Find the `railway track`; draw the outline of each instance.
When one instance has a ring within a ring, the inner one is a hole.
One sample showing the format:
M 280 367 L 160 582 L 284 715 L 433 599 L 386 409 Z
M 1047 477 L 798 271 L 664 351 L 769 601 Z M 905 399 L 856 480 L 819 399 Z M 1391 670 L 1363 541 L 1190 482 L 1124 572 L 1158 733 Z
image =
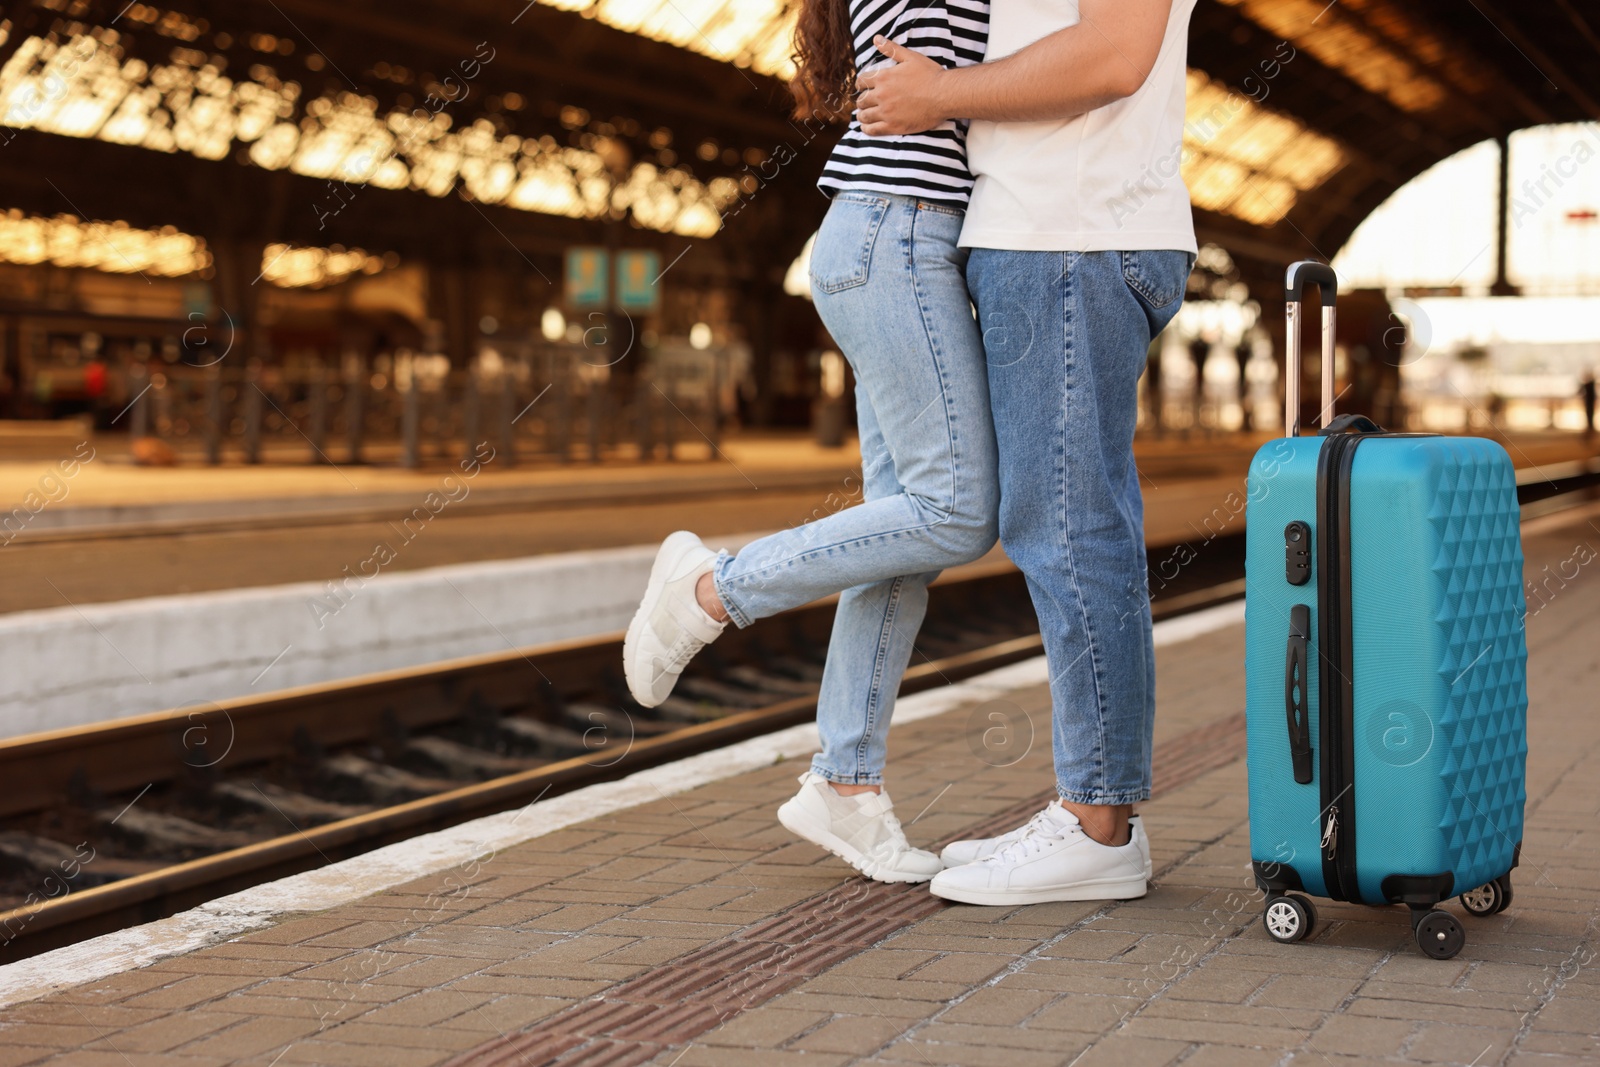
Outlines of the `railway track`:
M 646 711 L 630 699 L 620 676 L 620 634 L 461 660 L 0 742 L 0 964 L 174 913 L 230 892 L 555 794 L 811 720 L 832 616 L 831 603 L 796 610 L 748 631 L 730 631 L 696 661 L 666 705 Z M 1024 581 L 1004 562 L 961 568 L 938 583 L 902 693 L 934 688 L 1040 654 L 1041 646 Z M 1243 596 L 1243 530 L 1225 530 L 1185 546 L 1150 546 L 1153 615 L 1160 620 Z M 1528 513 L 1548 512 L 1594 496 L 1600 464 L 1545 469 L 1518 487 Z

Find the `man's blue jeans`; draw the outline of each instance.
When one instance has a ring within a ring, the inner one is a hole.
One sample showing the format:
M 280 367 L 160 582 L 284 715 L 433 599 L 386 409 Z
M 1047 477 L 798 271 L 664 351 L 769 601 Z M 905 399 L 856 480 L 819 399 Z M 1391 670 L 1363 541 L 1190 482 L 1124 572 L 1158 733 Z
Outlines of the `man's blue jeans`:
M 995 545 L 999 487 L 982 346 L 963 274 L 967 254 L 957 247 L 962 211 L 889 194 L 846 192 L 835 195 L 813 246 L 811 286 L 818 313 L 855 371 L 864 503 L 752 542 L 733 556 L 721 554 L 713 571 L 717 593 L 737 626 L 836 593 L 840 594 L 818 706 L 822 750 L 811 769 L 831 782 L 881 784 L 887 754 L 887 733 L 894 700 L 926 608 L 928 583 L 943 569 L 979 558 Z
M 983 334 L 999 454 L 1001 542 L 1024 574 L 1038 615 L 1050 672 L 1055 766 L 1060 797 L 1077 803 L 1107 805 L 1131 803 L 1149 798 L 1154 707 L 1154 668 L 1140 484 L 1132 449 L 1137 413 L 1137 384 L 1152 340 L 1179 309 L 1194 257 L 1183 251 L 1034 252 L 972 249 L 967 275 Z

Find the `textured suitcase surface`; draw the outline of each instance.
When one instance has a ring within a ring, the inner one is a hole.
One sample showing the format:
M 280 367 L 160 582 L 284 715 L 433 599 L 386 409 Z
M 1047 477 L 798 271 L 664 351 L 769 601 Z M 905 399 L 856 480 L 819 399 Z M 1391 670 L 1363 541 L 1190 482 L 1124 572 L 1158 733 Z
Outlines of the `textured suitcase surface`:
M 1329 606 L 1318 603 L 1320 549 L 1330 531 L 1319 529 L 1318 455 L 1327 437 L 1284 438 L 1264 445 L 1250 466 L 1247 538 L 1247 717 L 1252 859 L 1259 865 L 1277 864 L 1309 893 L 1380 904 L 1439 885 L 1436 900 L 1507 875 L 1522 837 L 1526 696 L 1521 547 L 1513 468 L 1500 446 L 1478 438 L 1362 435 L 1348 470 L 1349 730 L 1345 789 L 1324 791 L 1328 770 L 1322 706 L 1325 663 L 1318 650 Z M 1311 782 L 1295 781 L 1285 689 L 1290 629 L 1296 605 L 1306 605 L 1310 625 L 1302 684 L 1311 748 Z M 1286 573 L 1286 526 L 1305 522 L 1313 545 L 1306 584 L 1291 584 Z M 1353 852 L 1351 884 L 1328 885 L 1324 845 L 1343 843 Z M 1450 884 L 1389 881 L 1394 875 L 1426 880 L 1448 873 Z

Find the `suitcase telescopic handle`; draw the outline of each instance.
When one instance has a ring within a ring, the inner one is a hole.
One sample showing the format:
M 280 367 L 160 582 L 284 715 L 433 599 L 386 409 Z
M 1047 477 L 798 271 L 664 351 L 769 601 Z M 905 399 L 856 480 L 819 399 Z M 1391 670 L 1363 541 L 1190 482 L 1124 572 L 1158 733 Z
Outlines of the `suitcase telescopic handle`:
M 1289 632 L 1286 655 L 1285 686 L 1285 707 L 1294 781 L 1300 784 L 1310 784 L 1313 779 L 1313 766 L 1310 736 L 1307 666 L 1310 634 L 1310 607 L 1304 603 L 1291 606 Z
M 1322 352 L 1321 371 L 1322 406 L 1318 423 L 1325 428 L 1333 414 L 1333 386 L 1334 342 L 1336 318 L 1337 276 L 1330 266 L 1314 261 L 1299 261 L 1289 266 L 1286 277 L 1286 296 L 1285 437 L 1298 436 L 1300 431 L 1301 339 L 1301 313 L 1305 286 L 1312 283 L 1319 288 L 1321 297 Z

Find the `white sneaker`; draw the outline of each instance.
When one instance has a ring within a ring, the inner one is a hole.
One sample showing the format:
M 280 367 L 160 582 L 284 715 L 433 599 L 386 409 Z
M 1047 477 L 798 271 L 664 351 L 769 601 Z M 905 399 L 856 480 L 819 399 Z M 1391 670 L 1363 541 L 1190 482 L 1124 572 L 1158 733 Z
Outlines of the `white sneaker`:
M 1076 816 L 1054 801 L 1022 828 L 1017 837 L 982 860 L 941 871 L 929 888 L 934 895 L 957 902 L 982 905 L 1010 905 L 1065 901 L 1130 899 L 1145 896 L 1148 886 L 1144 857 L 1135 841 L 1119 847 L 1103 845 L 1084 834 Z
M 913 883 L 929 881 L 944 868 L 936 855 L 909 846 L 887 793 L 862 793 L 847 797 L 838 794 L 827 780 L 810 771 L 798 778 L 802 787 L 797 795 L 779 807 L 777 814 L 781 825 L 843 859 L 863 875 L 876 881 Z
M 722 633 L 727 624 L 714 619 L 699 606 L 695 591 L 700 576 L 710 570 L 717 556 L 692 533 L 681 530 L 666 537 L 654 561 L 644 597 L 627 630 L 624 647 L 624 671 L 631 695 L 643 707 L 656 707 L 670 695 L 679 676 L 696 653 Z
M 1035 815 L 1029 823 L 994 838 L 960 840 L 952 842 L 941 851 L 940 858 L 946 867 L 954 867 L 979 861 L 1017 840 L 1027 832 L 1032 823 L 1046 815 L 1047 809 Z M 1132 815 L 1130 819 L 1131 839 L 1138 847 L 1143 859 L 1144 875 L 1148 883 L 1153 874 L 1150 846 L 1139 815 Z

